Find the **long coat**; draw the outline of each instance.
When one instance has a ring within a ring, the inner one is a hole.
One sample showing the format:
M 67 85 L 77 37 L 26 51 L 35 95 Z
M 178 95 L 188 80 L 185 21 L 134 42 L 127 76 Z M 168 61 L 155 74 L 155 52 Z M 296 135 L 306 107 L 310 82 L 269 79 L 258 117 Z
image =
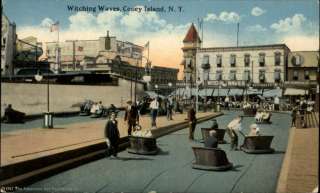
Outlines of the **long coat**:
M 139 119 L 139 115 L 137 107 L 133 105 L 129 110 L 127 107 L 125 114 L 124 120 L 129 122 L 131 124 L 135 124 Z
M 109 139 L 111 144 L 113 145 L 114 144 L 118 143 L 119 139 L 120 139 L 120 135 L 117 124 L 117 121 L 113 122 L 114 121 L 110 120 L 106 123 L 105 130 L 105 137 Z

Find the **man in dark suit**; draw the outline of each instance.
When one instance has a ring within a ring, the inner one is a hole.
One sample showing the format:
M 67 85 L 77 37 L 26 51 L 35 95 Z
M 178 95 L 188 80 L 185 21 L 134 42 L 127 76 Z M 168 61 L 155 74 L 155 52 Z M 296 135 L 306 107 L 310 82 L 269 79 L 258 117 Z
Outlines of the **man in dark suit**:
M 105 127 L 105 134 L 108 151 L 107 150 L 108 157 L 111 153 L 114 157 L 117 157 L 118 146 L 119 144 L 120 134 L 118 128 L 117 121 L 115 118 L 116 116 L 114 112 L 112 112 L 110 118 L 107 123 Z
M 131 135 L 132 131 L 132 129 L 134 129 L 137 123 L 138 121 L 139 123 L 139 116 L 138 109 L 136 105 L 132 105 L 132 101 L 129 101 L 127 102 L 128 106 L 126 110 L 124 120 L 127 121 L 128 127 L 128 135 Z
M 196 112 L 194 108 L 195 107 L 191 107 L 189 111 L 188 112 L 189 129 L 189 140 L 194 140 L 194 133 L 197 121 L 196 118 Z

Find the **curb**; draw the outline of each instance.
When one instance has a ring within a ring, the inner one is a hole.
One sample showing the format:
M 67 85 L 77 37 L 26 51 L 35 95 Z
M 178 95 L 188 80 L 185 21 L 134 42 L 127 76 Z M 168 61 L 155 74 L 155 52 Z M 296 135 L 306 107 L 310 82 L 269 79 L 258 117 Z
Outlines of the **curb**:
M 98 143 L 91 145 L 71 150 L 30 160 L 25 161 L 1 167 L 0 174 L 0 187 L 4 186 L 12 188 L 14 187 L 19 188 L 16 186 L 25 186 L 33 183 L 42 179 L 53 175 L 58 173 L 84 164 L 105 157 L 106 143 L 103 141 Z M 188 121 L 184 121 L 179 123 L 159 128 L 153 131 L 154 136 L 157 138 L 161 137 L 167 134 L 184 128 L 188 126 Z M 124 150 L 129 146 L 129 142 L 128 137 L 124 137 L 120 139 L 119 150 Z M 198 122 L 202 122 L 210 119 L 216 117 L 223 115 L 223 112 L 215 115 L 210 115 L 198 119 Z
M 289 135 L 288 143 L 285 155 L 282 163 L 280 172 L 277 183 L 276 192 L 276 193 L 280 193 L 287 192 L 287 181 L 289 172 L 291 157 L 290 158 L 292 150 L 294 141 L 293 140 L 295 133 L 295 127 L 291 127 Z
M 58 117 L 63 117 L 74 116 L 79 114 L 79 111 L 70 111 L 66 112 L 53 112 L 53 116 Z M 36 114 L 30 114 L 25 116 L 25 120 L 28 121 L 42 118 L 44 115 L 44 113 L 40 113 Z

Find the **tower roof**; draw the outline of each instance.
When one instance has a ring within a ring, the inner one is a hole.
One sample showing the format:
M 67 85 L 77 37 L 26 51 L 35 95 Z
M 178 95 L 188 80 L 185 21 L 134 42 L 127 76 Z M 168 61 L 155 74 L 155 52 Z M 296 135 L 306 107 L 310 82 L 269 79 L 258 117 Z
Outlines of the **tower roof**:
M 197 42 L 197 41 L 201 42 L 201 40 L 195 27 L 193 23 L 192 24 L 189 29 L 183 41 L 184 42 Z

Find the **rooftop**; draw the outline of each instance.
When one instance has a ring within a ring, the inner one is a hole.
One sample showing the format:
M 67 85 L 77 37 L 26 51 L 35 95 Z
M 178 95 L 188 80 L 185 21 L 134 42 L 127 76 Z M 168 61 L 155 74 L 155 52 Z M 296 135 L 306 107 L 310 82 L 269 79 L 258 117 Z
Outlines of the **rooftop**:
M 187 33 L 183 41 L 184 42 L 194 42 L 198 41 L 201 42 L 201 40 L 195 27 L 193 23 L 192 24 Z
M 204 51 L 202 52 L 211 51 L 239 51 L 244 50 L 261 49 L 279 48 L 282 48 L 290 50 L 287 46 L 286 44 L 269 44 L 267 45 L 256 45 L 244 46 L 240 46 L 222 47 L 216 47 L 200 48 L 199 52 Z

